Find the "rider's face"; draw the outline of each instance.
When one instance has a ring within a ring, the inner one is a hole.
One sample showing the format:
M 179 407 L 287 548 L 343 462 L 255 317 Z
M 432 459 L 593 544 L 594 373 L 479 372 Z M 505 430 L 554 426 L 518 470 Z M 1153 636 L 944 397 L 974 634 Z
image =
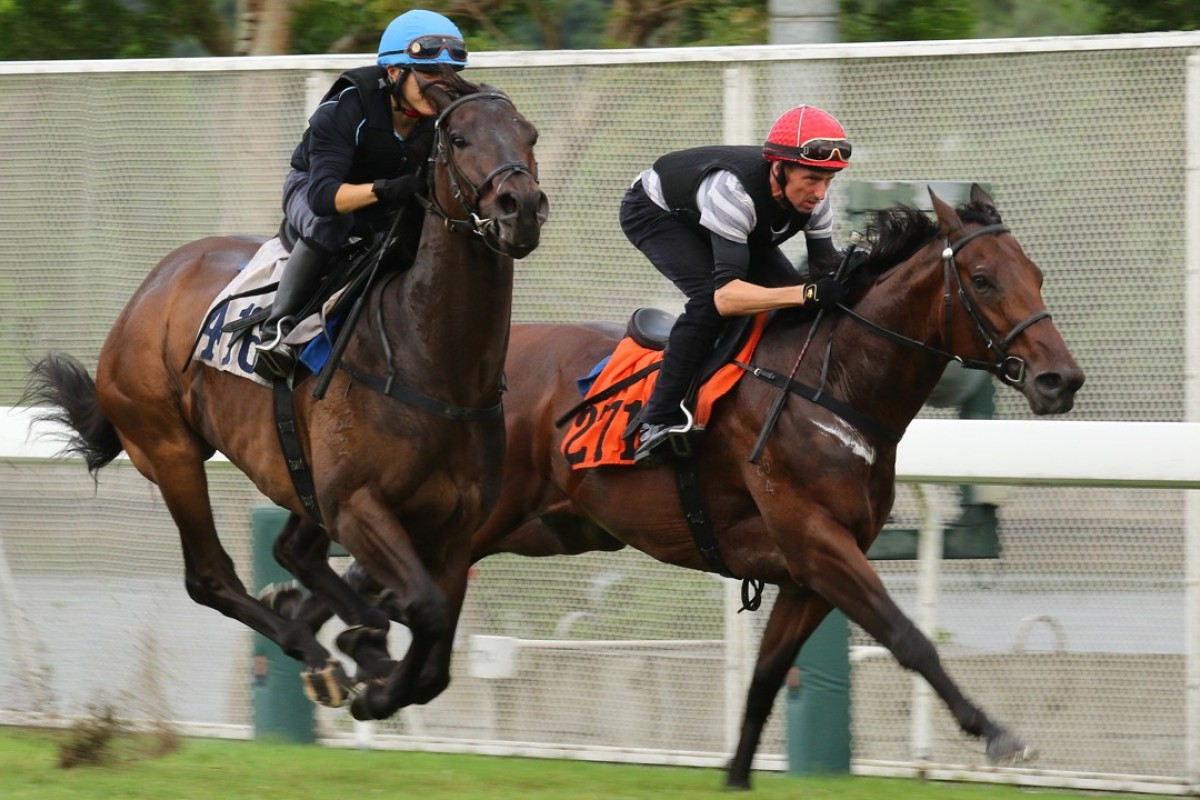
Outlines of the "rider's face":
M 796 164 L 784 164 L 783 175 L 785 183 L 784 187 L 774 186 L 776 200 L 786 197 L 787 202 L 799 213 L 804 214 L 811 213 L 819 202 L 826 197 L 830 185 L 837 173 L 830 170 L 815 169 Z
M 429 79 L 424 74 L 417 70 L 408 70 L 401 86 L 401 95 L 404 106 L 415 111 L 424 117 L 435 117 L 437 113 L 430 100 L 422 95 L 421 89 Z M 394 81 L 399 77 L 401 71 L 397 68 L 393 67 L 388 69 L 390 78 Z

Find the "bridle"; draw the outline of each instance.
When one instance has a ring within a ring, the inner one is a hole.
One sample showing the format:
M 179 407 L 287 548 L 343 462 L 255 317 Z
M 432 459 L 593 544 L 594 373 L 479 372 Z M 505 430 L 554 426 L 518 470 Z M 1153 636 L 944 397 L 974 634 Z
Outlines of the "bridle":
M 955 262 L 955 256 L 966 244 L 982 236 L 1009 233 L 1009 228 L 1001 223 L 981 227 L 952 243 L 947 239 L 941 254 L 944 277 L 943 302 L 943 338 L 948 350 L 941 350 L 883 327 L 863 317 L 846 306 L 838 306 L 851 318 L 880 335 L 893 341 L 955 361 L 967 368 L 985 370 L 993 373 L 1005 383 L 1018 388 L 1023 387 L 1027 374 L 1027 362 L 1021 357 L 1008 355 L 1008 349 L 1017 337 L 1036 322 L 1050 318 L 1050 312 L 1044 308 L 1034 313 L 1016 325 L 1003 338 L 981 317 L 965 290 Z M 996 354 L 997 361 L 965 359 L 950 351 L 952 314 L 955 295 L 989 350 Z
M 464 174 L 454 157 L 447 122 L 452 112 L 471 102 L 485 100 L 500 100 L 513 104 L 508 96 L 500 92 L 478 92 L 461 96 L 446 106 L 435 119 L 435 145 L 429 159 L 428 179 L 429 183 L 428 198 L 418 195 L 418 199 L 427 212 L 442 218 L 449 230 L 478 235 L 491 250 L 502 253 L 495 241 L 497 226 L 494 219 L 481 217 L 479 205 L 483 195 L 500 175 L 504 176 L 496 185 L 496 191 L 514 173 L 528 174 L 534 181 L 538 180 L 536 172 L 523 161 L 503 162 L 475 184 Z M 438 201 L 434 189 L 434 168 L 438 160 L 447 168 L 451 194 L 467 216 L 455 219 Z

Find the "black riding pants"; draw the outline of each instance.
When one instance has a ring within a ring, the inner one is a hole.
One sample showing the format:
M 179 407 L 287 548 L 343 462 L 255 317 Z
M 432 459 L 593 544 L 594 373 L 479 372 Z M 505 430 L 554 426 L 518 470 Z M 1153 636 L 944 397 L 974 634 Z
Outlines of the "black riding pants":
M 639 181 L 624 195 L 619 220 L 627 237 L 650 261 L 656 269 L 675 284 L 687 297 L 684 311 L 672 328 L 655 389 L 642 417 L 643 423 L 670 424 L 684 421 L 680 405 L 724 328 L 727 320 L 719 314 L 714 303 L 714 257 L 709 236 L 699 232 L 676 214 L 662 209 L 646 196 Z M 751 281 L 761 285 L 778 286 L 798 283 L 798 277 L 785 255 L 776 247 L 755 250 Z

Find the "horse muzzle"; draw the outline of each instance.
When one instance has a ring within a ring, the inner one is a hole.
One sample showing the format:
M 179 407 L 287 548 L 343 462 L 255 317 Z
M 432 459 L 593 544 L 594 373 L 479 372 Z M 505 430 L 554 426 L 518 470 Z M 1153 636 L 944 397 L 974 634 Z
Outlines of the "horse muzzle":
M 1039 415 L 1064 414 L 1073 408 L 1076 393 L 1085 382 L 1085 375 L 1079 366 L 1072 363 L 1059 369 L 1043 370 L 1027 375 L 1022 390 L 1033 413 Z
M 513 188 L 503 188 L 497 194 L 493 204 L 491 219 L 494 226 L 493 233 L 497 247 L 504 254 L 517 259 L 523 258 L 531 253 L 540 243 L 540 232 L 549 215 L 549 206 L 547 197 L 535 183 L 531 188 L 520 190 Z

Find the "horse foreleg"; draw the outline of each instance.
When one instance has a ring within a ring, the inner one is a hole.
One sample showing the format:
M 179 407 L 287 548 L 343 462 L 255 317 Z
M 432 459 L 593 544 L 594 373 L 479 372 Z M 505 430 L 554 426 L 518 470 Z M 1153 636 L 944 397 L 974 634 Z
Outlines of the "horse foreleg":
M 387 650 L 386 641 L 389 620 L 386 614 L 372 605 L 333 570 L 328 562 L 329 536 L 321 527 L 297 515 L 291 515 L 274 544 L 274 555 L 277 561 L 294 575 L 312 594 L 293 608 L 292 618 L 296 619 L 314 634 L 333 612 L 350 626 L 351 635 L 365 632 L 373 634 L 343 649 L 355 660 L 360 670 L 356 680 L 362 681 L 388 674 L 395 665 Z M 317 701 L 328 705 L 320 688 L 331 681 L 343 678 L 340 667 L 333 669 L 331 665 L 319 675 L 305 674 L 305 683 Z M 289 604 L 280 598 L 284 593 L 276 592 L 273 598 L 276 610 Z M 339 639 L 339 646 L 348 641 L 344 633 Z M 336 692 L 336 687 L 329 687 L 329 692 Z
M 1032 753 L 1022 740 L 988 717 L 986 713 L 968 699 L 945 671 L 935 647 L 892 600 L 864 553 L 860 551 L 849 532 L 831 523 L 825 530 L 810 530 L 802 556 L 793 562 L 795 577 L 831 602 L 891 652 L 901 666 L 922 676 L 947 706 L 965 733 L 987 739 L 987 758 L 993 762 L 1011 763 L 1029 758 Z
M 450 627 L 450 610 L 444 593 L 434 581 L 414 548 L 408 533 L 391 512 L 366 491 L 358 493 L 345 505 L 336 523 L 342 542 L 364 569 L 381 583 L 390 596 L 383 601 L 392 618 L 407 625 L 413 635 L 408 652 L 400 663 L 394 665 L 386 679 L 369 683 L 356 697 L 351 707 L 352 715 L 359 720 L 387 718 L 411 698 L 419 672 L 434 645 L 447 636 Z M 464 541 L 460 550 L 465 581 L 467 549 Z M 339 637 L 339 646 L 350 638 Z
M 780 589 L 762 636 L 758 656 L 748 690 L 742 726 L 737 747 L 728 768 L 726 784 L 729 789 L 749 789 L 752 762 L 759 745 L 763 730 L 773 710 L 776 698 L 789 670 L 795 662 L 802 645 L 831 610 L 830 604 L 812 592 L 793 585 L 783 585 Z

